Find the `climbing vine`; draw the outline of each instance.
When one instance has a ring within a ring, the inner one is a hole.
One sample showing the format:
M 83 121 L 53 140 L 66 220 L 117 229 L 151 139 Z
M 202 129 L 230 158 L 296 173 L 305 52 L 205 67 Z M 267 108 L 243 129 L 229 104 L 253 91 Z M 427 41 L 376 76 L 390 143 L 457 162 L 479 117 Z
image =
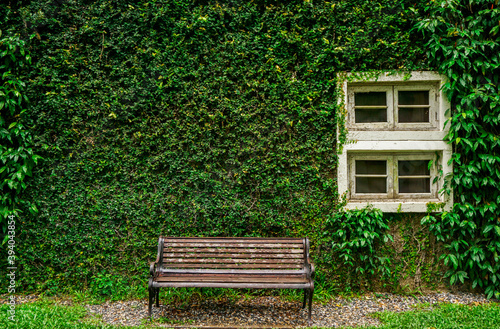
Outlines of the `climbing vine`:
M 376 251 L 381 245 L 393 240 L 392 236 L 388 234 L 389 226 L 389 216 L 384 216 L 381 210 L 370 207 L 359 210 L 355 210 L 335 213 L 327 222 L 328 228 L 335 237 L 332 243 L 332 251 L 338 254 L 344 265 L 354 269 L 353 274 L 368 274 L 372 275 L 377 274 L 388 277 L 390 274 L 390 258 L 378 255 Z
M 35 205 L 21 196 L 21 192 L 27 188 L 25 180 L 27 176 L 31 176 L 33 168 L 39 158 L 33 151 L 33 141 L 28 119 L 26 120 L 26 108 L 28 100 L 26 93 L 26 81 L 23 75 L 30 66 L 31 60 L 29 53 L 25 48 L 25 42 L 16 35 L 3 35 L 0 29 L 0 193 L 0 221 L 2 228 L 2 233 L 6 234 L 7 218 L 12 215 L 17 215 L 23 207 L 35 213 L 37 209 Z
M 488 297 L 500 298 L 500 95 L 500 8 L 497 1 L 434 1 L 427 9 L 430 16 L 418 24 L 419 30 L 423 32 L 428 40 L 426 45 L 428 57 L 449 80 L 443 88 L 452 104 L 451 117 L 448 123 L 450 129 L 446 139 L 454 146 L 453 164 L 454 168 L 450 186 L 444 188 L 449 191 L 453 190 L 455 203 L 452 211 L 443 213 L 439 216 L 426 216 L 422 222 L 428 225 L 439 240 L 446 242 L 447 254 L 443 256 L 445 262 L 450 268 L 447 274 L 450 278 L 450 283 L 470 281 L 472 286 L 484 289 Z

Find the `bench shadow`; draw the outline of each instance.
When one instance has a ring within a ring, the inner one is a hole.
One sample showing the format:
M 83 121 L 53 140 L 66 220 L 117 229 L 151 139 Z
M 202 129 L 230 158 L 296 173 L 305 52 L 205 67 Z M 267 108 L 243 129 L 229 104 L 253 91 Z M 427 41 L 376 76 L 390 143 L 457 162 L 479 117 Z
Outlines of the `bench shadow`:
M 266 296 L 267 297 L 257 297 L 249 299 L 243 298 L 235 301 L 227 299 L 225 300 L 205 299 L 188 303 L 177 303 L 165 304 L 160 302 L 160 308 L 153 307 L 153 321 L 176 326 L 193 326 L 208 327 L 212 326 L 229 327 L 286 327 L 291 328 L 307 326 L 307 311 L 302 308 L 302 303 L 296 302 L 283 301 L 278 298 Z

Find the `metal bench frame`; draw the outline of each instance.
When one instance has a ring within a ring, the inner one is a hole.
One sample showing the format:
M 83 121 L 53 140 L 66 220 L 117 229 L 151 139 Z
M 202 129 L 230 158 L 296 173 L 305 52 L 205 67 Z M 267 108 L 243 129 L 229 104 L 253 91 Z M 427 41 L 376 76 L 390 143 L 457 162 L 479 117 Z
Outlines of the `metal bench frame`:
M 305 238 L 200 238 L 193 237 L 186 238 L 160 236 L 158 242 L 158 253 L 156 261 L 151 263 L 150 267 L 148 315 L 151 316 L 152 306 L 156 300 L 156 307 L 159 307 L 159 288 L 177 287 L 251 288 L 260 289 L 266 288 L 283 289 L 304 289 L 303 309 L 308 304 L 308 320 L 311 325 L 312 300 L 314 289 L 314 264 L 310 261 L 309 252 L 309 240 Z

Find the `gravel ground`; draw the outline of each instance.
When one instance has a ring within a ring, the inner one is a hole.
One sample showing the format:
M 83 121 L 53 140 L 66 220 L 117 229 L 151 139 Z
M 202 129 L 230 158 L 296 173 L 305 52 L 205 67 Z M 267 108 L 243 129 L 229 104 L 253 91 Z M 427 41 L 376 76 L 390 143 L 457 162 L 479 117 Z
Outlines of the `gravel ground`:
M 307 311 L 300 308 L 302 303 L 286 301 L 276 297 L 266 296 L 262 297 L 242 298 L 238 300 L 214 300 L 210 299 L 190 302 L 186 305 L 166 305 L 161 303 L 159 308 L 153 307 L 153 317 L 157 323 L 169 327 L 175 326 L 186 327 L 254 327 L 307 327 Z M 435 303 L 444 303 L 476 304 L 490 302 L 483 295 L 467 293 L 451 293 L 447 292 L 424 295 L 416 298 L 391 294 L 370 294 L 355 298 L 338 298 L 325 304 L 313 303 L 313 326 L 324 327 L 331 327 L 380 324 L 377 320 L 367 315 L 371 313 L 383 311 L 403 311 L 414 310 L 417 304 L 428 303 L 431 307 L 423 306 L 430 309 Z M 147 303 L 144 299 L 131 301 L 107 302 L 100 305 L 85 305 L 91 315 L 99 315 L 106 323 L 133 326 L 143 323 L 147 316 Z M 35 301 L 37 296 L 17 296 L 17 303 Z M 62 304 L 71 304 L 69 300 Z

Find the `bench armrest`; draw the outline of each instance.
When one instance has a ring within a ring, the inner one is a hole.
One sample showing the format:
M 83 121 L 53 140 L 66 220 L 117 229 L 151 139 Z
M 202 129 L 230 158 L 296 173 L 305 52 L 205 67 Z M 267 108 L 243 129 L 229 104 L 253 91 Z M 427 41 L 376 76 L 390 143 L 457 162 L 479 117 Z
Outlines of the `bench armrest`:
M 312 280 L 314 278 L 314 274 L 315 268 L 314 263 L 312 263 L 310 258 L 309 251 L 310 247 L 309 240 L 306 236 L 306 238 L 304 238 L 304 254 L 305 264 L 306 274 L 307 278 Z
M 160 266 L 160 262 L 161 262 L 163 257 L 162 256 L 164 244 L 164 239 L 161 235 L 158 240 L 158 250 L 157 257 L 155 261 L 155 262 L 150 263 L 150 275 L 153 279 L 156 275 L 156 271 L 157 273 Z
M 151 277 L 155 277 L 156 267 L 156 266 L 158 262 L 158 261 L 154 262 L 151 262 L 150 265 L 150 275 Z
M 315 274 L 314 271 L 315 273 L 315 267 L 314 263 L 311 262 L 309 258 L 307 261 L 309 266 L 310 272 L 309 274 L 311 279 L 313 279 Z

